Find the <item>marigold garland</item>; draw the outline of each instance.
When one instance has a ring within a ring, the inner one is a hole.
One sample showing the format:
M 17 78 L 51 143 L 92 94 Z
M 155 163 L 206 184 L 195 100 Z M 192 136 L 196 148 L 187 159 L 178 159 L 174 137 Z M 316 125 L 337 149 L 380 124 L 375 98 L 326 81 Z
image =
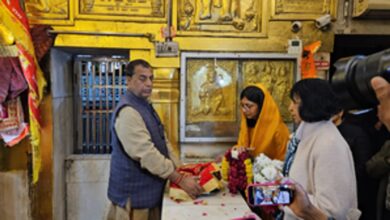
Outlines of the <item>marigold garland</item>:
M 250 156 L 247 152 L 243 152 L 239 153 L 237 158 L 232 157 L 232 150 L 234 151 L 235 149 L 229 149 L 225 154 L 222 160 L 221 167 L 221 173 L 224 180 L 228 182 L 228 188 L 231 193 L 236 194 L 240 190 L 244 191 L 246 189 L 247 185 L 253 182 L 252 163 Z

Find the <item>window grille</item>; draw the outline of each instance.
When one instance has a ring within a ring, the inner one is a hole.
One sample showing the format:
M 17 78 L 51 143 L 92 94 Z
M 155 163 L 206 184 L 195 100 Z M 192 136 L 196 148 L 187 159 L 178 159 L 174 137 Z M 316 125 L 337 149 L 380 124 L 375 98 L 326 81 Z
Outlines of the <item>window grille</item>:
M 75 113 L 77 114 L 76 121 L 76 146 L 75 153 L 80 154 L 104 154 L 112 152 L 110 144 L 111 136 L 110 130 L 111 126 L 111 118 L 112 112 L 120 98 L 126 89 L 126 80 L 124 70 L 127 60 L 119 57 L 104 57 L 78 56 L 75 61 L 75 85 L 77 93 L 75 95 Z

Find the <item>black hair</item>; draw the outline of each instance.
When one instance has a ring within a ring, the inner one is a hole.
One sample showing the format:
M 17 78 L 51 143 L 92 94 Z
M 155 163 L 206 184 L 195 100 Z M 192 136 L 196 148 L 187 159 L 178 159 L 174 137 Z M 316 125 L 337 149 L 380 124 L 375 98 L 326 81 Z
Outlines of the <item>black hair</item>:
M 125 68 L 125 72 L 126 76 L 132 77 L 134 74 L 134 70 L 136 66 L 141 65 L 143 67 L 148 68 L 152 68 L 150 64 L 146 61 L 142 59 L 137 59 L 135 60 L 134 60 L 128 63 Z
M 258 114 L 260 114 L 262 107 L 264 99 L 264 95 L 263 91 L 259 88 L 255 86 L 248 86 L 241 92 L 240 96 L 240 100 L 241 100 L 245 97 L 250 101 L 251 101 L 257 104 L 258 106 L 258 110 L 259 110 Z M 247 123 L 248 127 L 254 127 L 256 123 L 257 119 L 247 119 Z
M 336 96 L 328 82 L 320 79 L 311 78 L 301 80 L 294 84 L 290 92 L 290 98 L 294 101 L 294 96 L 298 96 L 301 100 L 299 107 L 299 113 L 302 120 L 308 122 L 316 122 L 325 120 L 329 120 L 332 116 L 340 111 L 339 102 Z

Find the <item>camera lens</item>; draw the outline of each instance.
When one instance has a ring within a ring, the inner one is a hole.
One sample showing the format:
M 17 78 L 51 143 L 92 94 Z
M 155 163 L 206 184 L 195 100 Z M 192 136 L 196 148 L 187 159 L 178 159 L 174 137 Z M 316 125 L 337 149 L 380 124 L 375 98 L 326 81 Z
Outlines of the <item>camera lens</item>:
M 378 104 L 375 94 L 371 86 L 370 80 L 375 76 L 382 76 L 390 82 L 390 49 L 388 49 L 368 56 L 356 56 L 339 59 L 334 65 L 336 70 L 330 82 L 334 91 L 338 97 L 343 108 L 347 110 L 354 109 L 361 109 L 373 107 Z

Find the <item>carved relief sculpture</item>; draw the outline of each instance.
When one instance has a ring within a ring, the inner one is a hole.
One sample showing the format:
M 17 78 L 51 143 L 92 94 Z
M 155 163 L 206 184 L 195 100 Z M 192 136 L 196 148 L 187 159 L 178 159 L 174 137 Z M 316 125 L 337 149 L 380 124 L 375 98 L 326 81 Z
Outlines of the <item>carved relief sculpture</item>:
M 238 32 L 236 31 L 252 33 L 260 32 L 259 28 L 261 23 L 260 21 L 261 15 L 261 0 L 197 0 L 179 0 L 179 30 L 194 31 L 230 32 Z
M 275 101 L 278 103 L 282 116 L 285 120 L 289 121 L 291 120 L 291 116 L 288 110 L 289 102 L 290 104 L 289 94 L 292 84 L 292 74 L 293 70 L 291 66 L 291 63 L 282 63 L 278 68 L 276 72 L 277 77 L 275 81 L 274 92 L 273 96 Z
M 275 101 L 279 106 L 281 113 L 283 117 L 286 121 L 291 121 L 291 117 L 288 111 L 288 106 L 290 102 L 289 97 L 289 93 L 293 80 L 293 76 L 294 72 L 293 65 L 291 61 L 248 61 L 243 63 L 243 76 L 244 88 L 250 84 L 258 83 L 262 83 L 269 91 L 273 97 Z
M 223 79 L 223 75 L 217 75 L 216 69 L 208 67 L 207 69 L 205 81 L 201 84 L 198 95 L 200 100 L 200 104 L 196 110 L 192 111 L 192 115 L 197 115 L 201 114 L 205 115 L 214 114 L 212 115 L 225 114 L 229 111 L 226 109 L 223 91 L 222 92 L 222 87 L 218 82 Z
M 276 77 L 275 81 L 273 94 L 274 100 L 278 103 L 282 103 L 283 101 L 284 95 L 288 92 L 287 90 L 288 84 L 288 80 L 286 72 L 286 68 L 284 64 L 280 64 L 282 65 L 278 66 L 275 72 Z
M 210 61 L 203 63 L 197 61 L 187 63 L 192 71 L 193 71 L 188 79 L 189 84 L 188 89 L 189 104 L 188 109 L 189 111 L 187 115 L 189 123 L 207 121 L 231 121 L 236 118 L 235 101 L 235 95 L 231 95 L 236 93 L 236 74 L 233 72 L 237 62 L 228 61 L 220 62 L 218 65 Z
M 260 82 L 259 75 L 259 67 L 258 63 L 254 62 L 246 62 L 244 66 L 244 87 L 248 86 L 248 84 L 256 84 L 254 83 Z
M 81 3 L 81 11 L 84 12 L 91 12 L 93 8 L 95 1 L 96 0 L 82 0 Z
M 153 16 L 157 16 L 158 17 L 163 16 L 162 7 L 162 1 L 160 0 L 152 0 L 151 3 L 152 10 L 152 14 Z
M 235 8 L 236 8 L 235 12 L 239 12 L 239 1 L 235 0 L 201 0 L 200 3 L 201 3 L 200 8 L 200 13 L 199 18 L 200 20 L 204 20 L 211 19 L 212 15 L 211 13 L 212 7 L 212 6 L 216 8 L 221 8 L 219 12 L 219 19 L 222 21 L 231 21 L 233 20 L 232 9 L 232 2 L 236 3 Z
M 275 68 L 272 62 L 266 61 L 262 63 L 260 71 L 260 83 L 261 83 L 266 86 L 270 93 L 272 94 L 273 92 L 274 80 L 273 76 L 274 68 Z
M 26 0 L 25 3 L 26 11 L 29 18 L 33 17 L 41 19 L 63 19 L 68 17 L 68 9 L 69 1 L 65 0 Z
M 163 5 L 165 4 L 165 0 L 102 0 L 80 0 L 80 6 L 79 10 L 80 14 L 93 15 L 121 16 L 132 16 L 155 17 L 164 17 L 164 9 Z
M 275 7 L 273 10 L 273 19 L 295 19 L 299 18 L 304 19 L 312 19 L 324 14 L 330 14 L 335 17 L 336 9 L 336 0 L 275 0 Z

